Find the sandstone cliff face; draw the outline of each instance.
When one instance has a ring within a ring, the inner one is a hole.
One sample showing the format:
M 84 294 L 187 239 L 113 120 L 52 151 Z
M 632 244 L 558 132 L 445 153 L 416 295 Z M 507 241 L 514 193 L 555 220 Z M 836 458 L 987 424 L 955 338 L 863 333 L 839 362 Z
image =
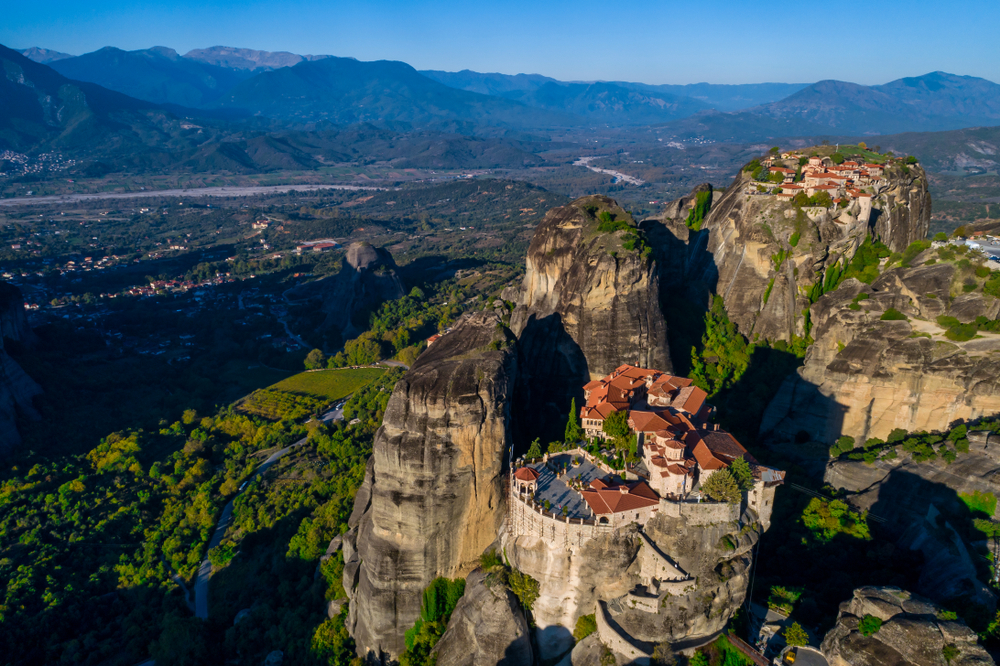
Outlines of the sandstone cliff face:
M 512 540 L 505 536 L 505 551 L 514 567 L 540 581 L 540 595 L 534 606 L 532 615 L 538 627 L 536 637 L 542 660 L 558 657 L 574 646 L 571 631 L 580 616 L 595 613 L 598 602 L 607 602 L 611 618 L 624 633 L 651 651 L 653 643 L 691 641 L 712 636 L 723 628 L 745 597 L 751 549 L 759 537 L 760 527 L 751 511 L 747 512 L 740 521 L 694 525 L 683 518 L 657 514 L 642 528 L 647 538 L 692 580 L 690 589 L 672 594 L 643 587 L 639 556 L 644 540 L 636 527 L 586 540 L 579 544 L 562 544 L 532 535 L 521 535 Z M 646 598 L 656 611 L 633 606 L 631 592 Z M 721 545 L 727 535 L 734 548 Z M 573 664 L 577 664 L 578 656 L 574 649 Z
M 28 324 L 23 305 L 23 297 L 18 287 L 5 283 L 0 283 L 0 360 L 0 458 L 14 451 L 22 442 L 17 426 L 18 418 L 39 419 L 32 403 L 33 398 L 42 392 L 41 387 L 25 373 L 4 348 L 3 339 L 18 341 L 29 348 L 35 344 L 36 339 Z
M 625 250 L 627 231 L 599 232 L 598 214 L 608 212 L 617 220 L 631 220 L 630 216 L 608 197 L 590 196 L 550 211 L 536 230 L 528 251 L 526 272 L 517 306 L 511 318 L 511 328 L 518 337 L 523 375 L 519 390 L 537 420 L 564 420 L 572 397 L 591 378 L 603 376 L 624 362 L 669 371 L 671 367 L 666 338 L 666 323 L 659 304 L 661 283 L 658 264 L 639 248 Z
M 533 655 L 528 623 L 515 595 L 502 585 L 488 583 L 482 571 L 478 570 L 468 576 L 464 595 L 453 612 L 446 631 L 434 649 L 438 666 L 526 666 L 532 663 Z
M 929 250 L 916 258 L 909 269 L 897 268 L 885 272 L 870 287 L 850 278 L 834 292 L 824 295 L 811 309 L 815 342 L 809 349 L 803 367 L 787 379 L 766 412 L 760 430 L 787 439 L 803 431 L 812 439 L 830 443 L 843 433 L 863 440 L 872 437 L 885 438 L 895 427 L 910 431 L 947 429 L 955 420 L 971 420 L 1000 410 L 1000 334 L 982 332 L 979 338 L 964 342 L 949 341 L 935 319 L 940 315 L 950 315 L 966 323 L 980 316 L 995 320 L 1000 314 L 1000 301 L 977 291 L 968 294 L 957 288 L 956 265 L 943 262 L 923 266 L 935 253 Z M 879 317 L 891 307 L 908 316 L 907 321 L 882 321 Z M 849 307 L 859 293 L 869 294 L 857 310 Z
M 436 577 L 464 577 L 474 568 L 481 553 L 494 541 L 501 521 L 501 471 L 510 454 L 509 421 L 511 395 L 517 369 L 513 339 L 494 313 L 477 313 L 466 318 L 422 355 L 394 389 L 375 440 L 364 483 L 358 494 L 344 543 L 345 561 L 344 585 L 351 599 L 348 627 L 360 651 L 395 657 L 404 649 L 403 634 L 418 619 L 423 589 Z
M 886 184 L 878 187 L 871 203 L 858 198 L 845 208 L 806 207 L 798 210 L 788 201 L 771 196 L 748 193 L 750 176 L 742 171 L 721 196 L 717 192 L 711 209 L 700 230 L 691 232 L 683 223 L 690 206 L 690 196 L 668 207 L 664 214 L 643 224 L 660 249 L 661 263 L 674 268 L 666 276 L 691 299 L 702 303 L 710 292 L 723 296 L 728 314 L 746 337 L 788 341 L 806 335 L 804 313 L 809 308 L 808 291 L 832 265 L 849 262 L 868 233 L 883 241 L 894 251 L 901 251 L 913 241 L 926 237 L 930 216 L 930 199 L 923 170 L 913 165 L 905 175 L 899 166 L 887 170 Z M 677 276 L 679 267 L 683 267 L 683 278 Z
M 939 619 L 943 609 L 927 600 L 900 589 L 887 587 L 864 587 L 855 591 L 853 598 L 841 605 L 836 625 L 825 636 L 820 648 L 832 666 L 936 666 L 947 663 L 953 666 L 989 665 L 995 663 L 986 651 L 977 644 L 977 635 L 961 621 Z M 859 622 L 867 614 L 883 620 L 881 628 L 871 636 L 863 636 L 858 629 Z M 945 661 L 944 652 L 946 644 L 958 651 L 950 660 Z
M 377 248 L 368 243 L 356 242 L 348 247 L 340 273 L 302 286 L 290 292 L 289 296 L 294 299 L 320 298 L 322 303 L 321 307 L 326 316 L 322 328 L 335 328 L 345 340 L 354 337 L 360 332 L 353 322 L 355 314 L 375 308 L 382 302 L 395 299 L 405 295 L 392 255 L 383 248 Z

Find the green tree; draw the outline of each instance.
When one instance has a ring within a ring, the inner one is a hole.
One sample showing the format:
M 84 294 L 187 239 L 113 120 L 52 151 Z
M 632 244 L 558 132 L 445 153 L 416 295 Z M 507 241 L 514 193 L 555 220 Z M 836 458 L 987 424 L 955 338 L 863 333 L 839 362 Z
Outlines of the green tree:
M 326 364 L 326 357 L 322 350 L 318 349 L 312 349 L 307 355 L 304 361 L 304 365 L 307 370 L 322 369 Z
M 708 656 L 704 652 L 698 651 L 689 659 L 688 664 L 690 666 L 710 666 L 711 662 Z
M 834 163 L 838 165 L 842 164 L 845 160 L 844 155 L 839 152 L 836 152 L 831 155 L 831 159 Z
M 741 456 L 730 465 L 729 470 L 738 487 L 743 491 L 748 491 L 753 488 L 754 482 L 752 471 L 748 462 Z
M 621 450 L 627 449 L 631 443 L 630 430 L 628 423 L 628 414 L 626 410 L 620 410 L 611 413 L 604 421 L 602 425 L 602 431 L 610 437 L 614 442 L 616 449 Z
M 701 491 L 710 498 L 716 501 L 722 501 L 732 504 L 739 504 L 742 499 L 742 493 L 734 478 L 728 469 L 720 469 L 715 471 L 705 480 L 701 484 Z
M 536 438 L 536 439 L 532 441 L 526 454 L 527 459 L 534 459 L 542 457 L 542 454 L 540 442 L 540 438 Z
M 564 441 L 568 444 L 574 444 L 580 441 L 584 437 L 584 433 L 581 427 L 576 406 L 575 397 L 571 401 L 571 406 L 567 423 L 565 430 Z
M 799 623 L 795 622 L 783 632 L 783 636 L 786 642 L 789 646 L 798 647 L 808 645 L 809 639 L 806 632 Z
M 715 296 L 710 309 L 705 315 L 705 331 L 702 337 L 702 351 L 692 348 L 692 365 L 691 376 L 695 384 L 707 392 L 710 397 L 715 396 L 718 392 L 735 384 L 748 368 L 752 350 L 729 318 L 721 296 Z

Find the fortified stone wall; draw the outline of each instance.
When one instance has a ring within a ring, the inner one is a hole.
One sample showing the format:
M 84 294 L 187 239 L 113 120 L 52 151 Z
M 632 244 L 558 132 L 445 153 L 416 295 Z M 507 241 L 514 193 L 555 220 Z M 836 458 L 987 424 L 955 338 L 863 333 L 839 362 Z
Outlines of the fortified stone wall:
M 598 600 L 595 616 L 598 634 L 602 642 L 606 646 L 613 651 L 624 656 L 628 659 L 627 663 L 639 666 L 644 666 L 650 663 L 651 654 L 635 645 L 611 625 L 611 620 L 605 602 Z
M 591 519 L 572 519 L 546 511 L 540 505 L 530 506 L 517 493 L 512 491 L 509 501 L 510 505 L 508 514 L 510 522 L 509 528 L 513 538 L 520 536 L 534 536 L 542 539 L 554 546 L 561 545 L 567 548 L 573 545 L 582 546 L 585 541 L 603 534 L 609 534 L 615 532 L 615 526 L 608 524 L 601 524 Z
M 684 518 L 689 525 L 698 526 L 725 523 L 739 520 L 741 511 L 739 505 L 731 505 L 727 503 L 703 502 L 677 502 L 661 499 L 660 504 L 660 511 L 666 515 L 675 518 Z

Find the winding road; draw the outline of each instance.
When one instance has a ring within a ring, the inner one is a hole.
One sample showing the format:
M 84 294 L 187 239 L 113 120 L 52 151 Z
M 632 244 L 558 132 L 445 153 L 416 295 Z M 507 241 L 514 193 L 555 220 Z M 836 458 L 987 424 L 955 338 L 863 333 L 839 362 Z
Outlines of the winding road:
M 218 547 L 231 523 L 233 506 L 235 500 L 252 480 L 267 470 L 276 462 L 291 451 L 307 443 L 308 437 L 304 437 L 296 442 L 270 455 L 242 484 L 239 492 L 224 508 L 208 546 L 208 550 Z M 212 570 L 212 566 L 206 551 L 206 555 L 199 568 L 193 588 L 194 594 L 194 612 L 196 617 L 203 619 L 208 619 L 208 587 Z M 323 422 L 343 420 L 343 407 L 346 402 L 345 398 L 338 402 L 336 407 L 320 417 Z

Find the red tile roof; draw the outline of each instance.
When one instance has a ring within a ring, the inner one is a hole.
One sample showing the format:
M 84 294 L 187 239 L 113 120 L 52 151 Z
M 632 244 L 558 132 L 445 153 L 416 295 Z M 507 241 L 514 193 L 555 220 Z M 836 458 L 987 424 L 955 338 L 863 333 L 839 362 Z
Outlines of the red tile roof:
M 591 489 L 582 491 L 581 495 L 596 515 L 603 515 L 651 507 L 658 505 L 659 499 L 655 492 L 642 480 L 621 485 L 609 483 L 603 480 L 596 480 L 591 483 Z
M 514 472 L 514 477 L 519 480 L 532 482 L 537 481 L 541 474 L 536 470 L 534 468 L 525 466 L 518 469 Z

